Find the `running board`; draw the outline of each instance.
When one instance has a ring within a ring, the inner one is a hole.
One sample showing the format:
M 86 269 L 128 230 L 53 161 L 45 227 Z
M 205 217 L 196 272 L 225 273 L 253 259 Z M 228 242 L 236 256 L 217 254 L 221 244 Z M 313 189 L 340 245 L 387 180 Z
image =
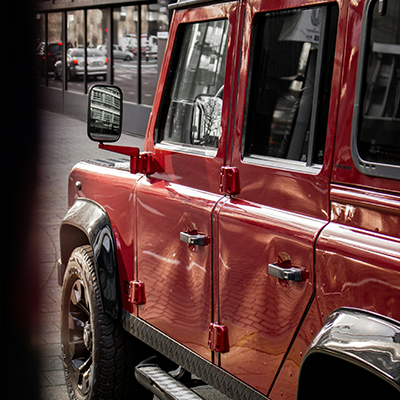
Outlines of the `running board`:
M 215 395 L 220 394 L 222 399 L 241 400 L 245 399 L 258 400 L 268 400 L 268 398 L 216 365 L 207 360 L 170 337 L 144 320 L 122 309 L 122 319 L 123 327 L 126 331 L 146 344 L 162 355 L 168 360 L 180 366 L 206 385 L 209 385 L 207 389 L 214 389 L 213 396 L 217 399 Z M 195 392 L 203 392 L 200 385 L 197 385 Z M 200 393 L 200 397 L 211 398 L 208 393 L 203 395 Z M 194 387 L 191 384 L 186 386 Z M 168 371 L 168 367 L 163 369 Z
M 161 400 L 202 400 L 204 399 L 182 383 L 177 380 L 157 365 L 153 363 L 152 364 L 150 359 L 138 365 L 135 369 L 135 375 L 138 382 L 148 390 L 157 396 Z

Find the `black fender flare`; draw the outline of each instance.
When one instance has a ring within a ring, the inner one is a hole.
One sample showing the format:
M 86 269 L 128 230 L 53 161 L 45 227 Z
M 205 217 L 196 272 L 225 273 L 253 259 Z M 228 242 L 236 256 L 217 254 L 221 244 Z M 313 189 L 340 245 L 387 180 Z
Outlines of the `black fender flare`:
M 372 312 L 353 308 L 339 308 L 330 314 L 323 326 L 310 345 L 301 363 L 299 374 L 299 391 L 301 391 L 302 377 L 304 372 L 309 366 L 314 355 L 327 355 L 350 363 L 364 370 L 371 372 L 400 392 L 400 322 Z
M 62 285 L 64 273 L 70 256 L 73 250 L 77 247 L 88 244 L 92 247 L 94 255 L 95 270 L 99 284 L 103 310 L 112 317 L 118 319 L 121 315 L 121 301 L 119 277 L 116 252 L 115 240 L 109 216 L 103 207 L 97 203 L 89 199 L 79 197 L 68 211 L 61 224 L 60 233 L 61 259 L 59 263 L 59 283 Z

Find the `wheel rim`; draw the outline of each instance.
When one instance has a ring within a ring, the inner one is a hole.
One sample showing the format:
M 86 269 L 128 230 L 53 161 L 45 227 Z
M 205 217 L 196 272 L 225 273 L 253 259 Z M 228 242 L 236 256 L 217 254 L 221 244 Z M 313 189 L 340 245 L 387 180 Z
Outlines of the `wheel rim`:
M 68 319 L 68 353 L 70 357 L 73 370 L 72 377 L 76 386 L 83 395 L 86 395 L 90 390 L 93 373 L 93 361 L 92 357 L 93 341 L 92 329 L 90 315 L 90 308 L 87 296 L 88 294 L 82 280 L 78 279 L 74 283 L 72 287 L 69 300 Z

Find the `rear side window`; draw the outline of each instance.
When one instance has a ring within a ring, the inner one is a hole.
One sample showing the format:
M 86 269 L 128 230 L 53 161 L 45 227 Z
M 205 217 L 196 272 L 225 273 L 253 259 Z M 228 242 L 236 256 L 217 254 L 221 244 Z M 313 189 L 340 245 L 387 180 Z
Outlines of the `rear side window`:
M 361 45 L 358 82 L 353 123 L 353 141 L 352 146 L 354 162 L 362 173 L 400 179 L 400 173 L 400 18 L 400 2 L 392 0 L 384 0 L 380 2 L 374 1 L 367 6 L 363 30 L 363 41 Z
M 242 145 L 242 156 L 245 161 L 257 163 L 280 159 L 287 164 L 295 162 L 299 165 L 309 166 L 323 163 L 332 74 L 336 37 L 338 10 L 336 5 L 289 10 L 258 15 L 254 23 L 251 62 L 249 72 L 249 87 L 246 103 L 246 116 L 244 128 L 245 136 Z
M 213 20 L 190 24 L 182 24 L 178 33 L 178 38 L 175 43 L 173 56 L 170 68 L 171 77 L 167 77 L 167 85 L 161 105 L 162 109 L 156 125 L 157 142 L 183 145 L 200 148 L 217 148 L 221 130 L 222 99 L 224 84 L 229 25 L 228 20 Z

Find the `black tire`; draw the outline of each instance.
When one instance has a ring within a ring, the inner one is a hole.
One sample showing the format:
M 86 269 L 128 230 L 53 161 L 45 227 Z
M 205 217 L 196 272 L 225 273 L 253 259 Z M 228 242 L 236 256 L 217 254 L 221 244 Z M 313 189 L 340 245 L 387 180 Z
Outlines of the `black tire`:
M 150 351 L 145 345 L 125 332 L 119 322 L 103 312 L 98 284 L 94 266 L 93 252 L 90 246 L 83 246 L 75 249 L 70 257 L 64 278 L 61 300 L 61 339 L 65 378 L 70 398 L 75 400 L 104 399 L 121 399 L 142 400 L 152 399 L 152 394 L 139 385 L 134 376 L 134 366 L 149 356 Z

